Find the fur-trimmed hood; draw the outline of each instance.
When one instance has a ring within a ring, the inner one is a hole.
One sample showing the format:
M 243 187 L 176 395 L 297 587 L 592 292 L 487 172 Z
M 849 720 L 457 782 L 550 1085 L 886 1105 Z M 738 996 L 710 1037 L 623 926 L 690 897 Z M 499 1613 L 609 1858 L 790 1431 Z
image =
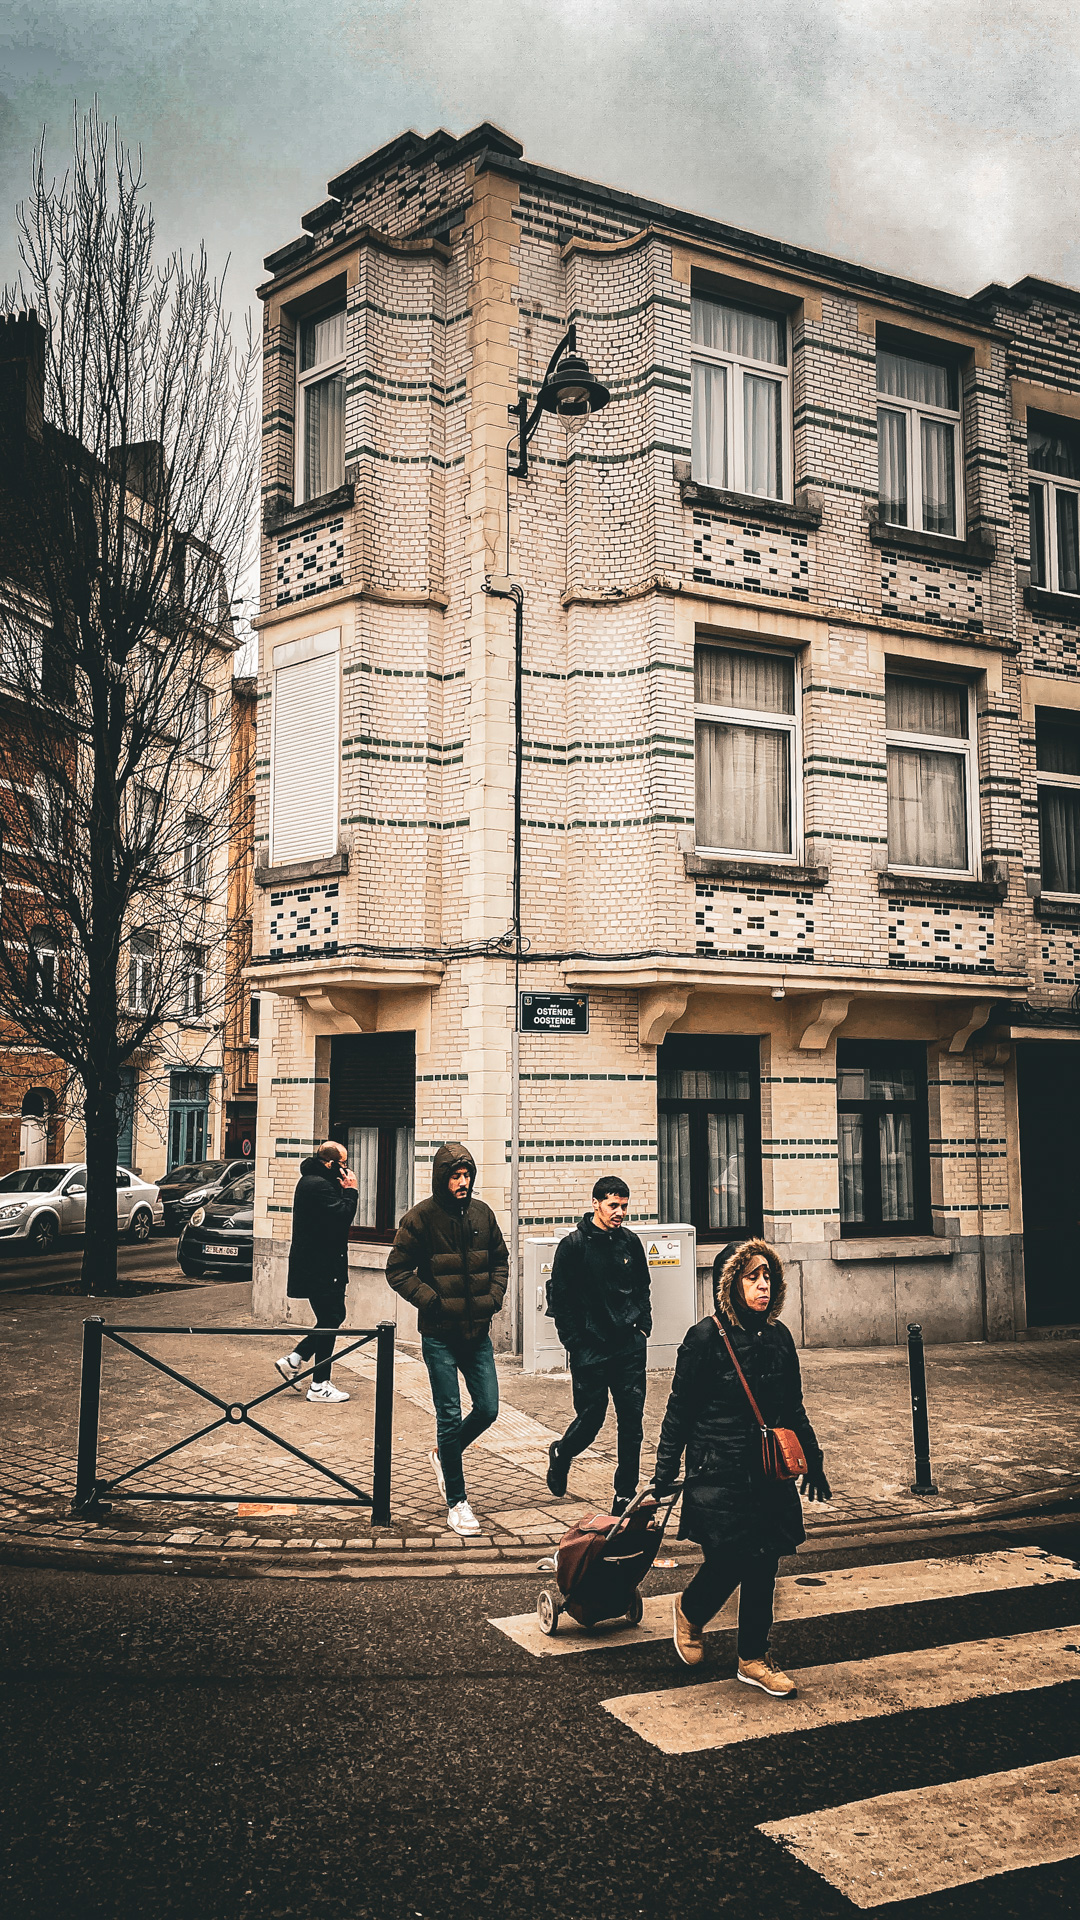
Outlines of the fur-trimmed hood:
M 767 1324 L 774 1324 L 782 1311 L 786 1296 L 783 1263 L 775 1246 L 760 1237 L 754 1237 L 739 1243 L 723 1262 L 718 1275 L 714 1264 L 714 1298 L 717 1311 L 728 1323 L 737 1323 L 738 1319 L 733 1298 L 735 1286 L 752 1258 L 764 1256 L 769 1264 L 771 1280 L 771 1292 Z

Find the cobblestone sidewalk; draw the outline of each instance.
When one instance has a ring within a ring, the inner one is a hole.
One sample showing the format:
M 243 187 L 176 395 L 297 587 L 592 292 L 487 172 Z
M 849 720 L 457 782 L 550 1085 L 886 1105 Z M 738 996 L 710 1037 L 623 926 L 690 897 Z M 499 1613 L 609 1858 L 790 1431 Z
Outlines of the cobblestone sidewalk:
M 545 1484 L 548 1444 L 572 1416 L 568 1377 L 524 1375 L 516 1361 L 500 1360 L 502 1408 L 498 1422 L 466 1456 L 469 1496 L 484 1531 L 468 1544 L 449 1534 L 428 1456 L 435 1437 L 426 1373 L 415 1353 L 399 1348 L 396 1365 L 392 1527 L 373 1530 L 364 1507 L 312 1503 L 340 1497 L 342 1490 L 244 1426 L 224 1426 L 180 1446 L 217 1419 L 217 1408 L 113 1343 L 104 1342 L 99 1473 L 109 1480 L 156 1456 L 159 1465 L 131 1476 L 128 1499 L 97 1520 L 68 1513 L 75 1480 L 81 1323 L 93 1311 L 112 1325 L 168 1328 L 132 1341 L 228 1401 L 249 1402 L 277 1385 L 273 1362 L 285 1340 L 191 1335 L 185 1329 L 251 1327 L 248 1286 L 229 1283 L 108 1303 L 30 1292 L 0 1298 L 0 1355 L 4 1384 L 0 1429 L 0 1546 L 120 1547 L 163 1554 L 196 1550 L 316 1557 L 443 1553 L 520 1559 L 548 1549 L 581 1511 L 607 1507 L 614 1464 L 614 1418 L 574 1469 L 568 1499 L 554 1501 Z M 911 1496 L 912 1460 L 906 1355 L 895 1350 L 807 1352 L 802 1357 L 806 1402 L 824 1448 L 835 1499 L 805 1512 L 811 1536 L 940 1514 L 960 1520 L 987 1505 L 1029 1496 L 1039 1501 L 1080 1489 L 1080 1341 L 928 1349 L 927 1366 L 933 1464 L 939 1496 L 931 1501 Z M 368 1347 L 337 1362 L 336 1377 L 352 1396 L 342 1407 L 315 1405 L 285 1387 L 259 1411 L 265 1424 L 354 1485 L 371 1488 L 375 1350 Z M 671 1376 L 650 1375 L 643 1471 L 650 1467 Z M 162 1492 L 196 1494 L 190 1502 L 155 1499 Z

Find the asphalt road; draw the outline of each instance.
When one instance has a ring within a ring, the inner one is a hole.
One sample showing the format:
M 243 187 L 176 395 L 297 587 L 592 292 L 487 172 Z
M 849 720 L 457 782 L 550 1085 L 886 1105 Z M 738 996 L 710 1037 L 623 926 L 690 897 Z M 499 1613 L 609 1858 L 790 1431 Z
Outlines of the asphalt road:
M 600 1704 L 616 1696 L 696 1685 L 665 1643 L 604 1647 L 572 1658 L 537 1658 L 488 1625 L 488 1618 L 532 1609 L 542 1578 L 379 1579 L 352 1583 L 89 1575 L 0 1568 L 6 1909 L 23 1920 L 46 1916 L 186 1916 L 206 1920 L 330 1914 L 346 1920 L 637 1920 L 669 1915 L 684 1920 L 833 1920 L 857 1910 L 809 1867 L 755 1830 L 758 1823 L 873 1795 L 1048 1761 L 1076 1752 L 1080 1681 L 764 1738 L 718 1750 L 674 1755 L 657 1750 Z M 792 1621 L 777 1630 L 777 1651 L 789 1666 L 828 1664 L 1062 1628 L 1078 1614 L 1068 1583 Z M 1080 1913 L 1077 1860 L 1023 1870 L 881 1909 L 896 1920 L 999 1920 Z M 798 1557 L 807 1587 L 826 1566 L 908 1561 L 915 1548 Z M 1029 1535 L 1056 1555 L 1080 1555 L 1080 1528 Z M 709 1679 L 732 1672 L 730 1641 L 713 1652 Z M 653 1572 L 647 1591 L 678 1588 L 686 1575 Z M 978 1541 L 980 1551 L 1023 1544 L 1014 1534 Z M 924 1557 L 951 1551 L 937 1542 L 917 1550 Z
M 15 1249 L 12 1243 L 0 1246 L 0 1293 L 51 1284 L 78 1281 L 84 1254 L 81 1237 L 62 1240 L 56 1252 L 45 1258 L 29 1258 Z M 156 1235 L 142 1247 L 121 1242 L 117 1248 L 119 1274 L 125 1278 L 150 1276 L 183 1284 L 185 1280 L 176 1264 L 177 1237 Z

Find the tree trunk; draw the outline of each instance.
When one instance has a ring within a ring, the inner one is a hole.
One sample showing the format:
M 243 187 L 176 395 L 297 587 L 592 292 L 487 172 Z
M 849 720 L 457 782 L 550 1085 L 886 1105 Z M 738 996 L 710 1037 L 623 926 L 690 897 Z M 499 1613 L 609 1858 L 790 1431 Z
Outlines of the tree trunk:
M 117 1222 L 116 1177 L 117 1127 L 116 1095 L 104 1089 L 87 1087 L 85 1103 L 85 1130 L 87 1181 L 87 1197 L 84 1250 L 81 1274 L 83 1292 L 89 1295 L 104 1295 L 114 1292 L 117 1273 Z

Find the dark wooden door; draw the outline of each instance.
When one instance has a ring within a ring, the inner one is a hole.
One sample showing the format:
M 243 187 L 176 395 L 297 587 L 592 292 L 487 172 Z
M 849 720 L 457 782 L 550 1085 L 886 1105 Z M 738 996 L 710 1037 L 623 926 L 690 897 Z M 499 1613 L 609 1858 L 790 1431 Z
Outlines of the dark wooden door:
M 1019 1120 L 1027 1319 L 1030 1326 L 1080 1324 L 1080 1043 L 1024 1042 L 1018 1048 Z

